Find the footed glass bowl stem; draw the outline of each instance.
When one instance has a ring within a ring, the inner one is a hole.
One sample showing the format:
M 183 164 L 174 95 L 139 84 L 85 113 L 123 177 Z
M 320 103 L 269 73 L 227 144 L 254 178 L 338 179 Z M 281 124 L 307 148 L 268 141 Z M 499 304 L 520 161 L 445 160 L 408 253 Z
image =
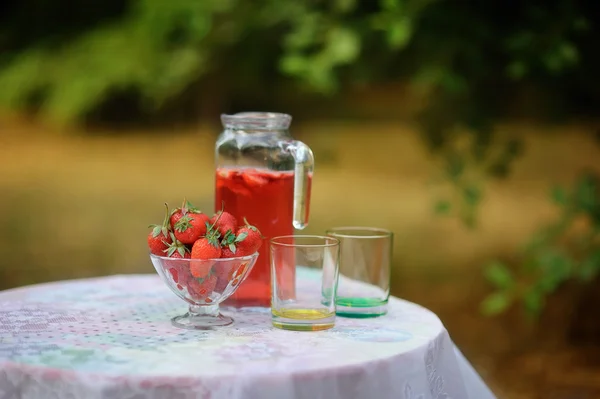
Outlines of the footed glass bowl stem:
M 230 317 L 222 315 L 220 312 L 218 304 L 214 304 L 210 305 L 190 305 L 187 313 L 181 316 L 177 316 L 171 319 L 173 325 L 180 328 L 195 330 L 209 330 L 215 327 L 226 326 L 233 323 L 233 319 Z

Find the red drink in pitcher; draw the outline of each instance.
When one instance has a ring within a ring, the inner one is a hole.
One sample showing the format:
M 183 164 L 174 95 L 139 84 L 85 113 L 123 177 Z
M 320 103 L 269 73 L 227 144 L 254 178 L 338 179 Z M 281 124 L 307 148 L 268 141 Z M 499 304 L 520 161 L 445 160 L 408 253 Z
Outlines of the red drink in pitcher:
M 237 169 L 221 168 L 217 170 L 215 207 L 219 210 L 223 203 L 225 210 L 233 215 L 242 223 L 244 217 L 253 225 L 257 226 L 265 238 L 264 242 L 259 251 L 259 257 L 251 273 L 244 282 L 226 303 L 235 306 L 237 302 L 246 306 L 269 306 L 271 298 L 270 290 L 271 282 L 270 278 L 269 239 L 278 236 L 290 235 L 294 234 L 293 218 L 294 173 L 290 171 L 281 172 L 253 169 Z M 292 268 L 289 273 L 295 273 Z
M 240 113 L 233 115 L 221 115 L 225 129 L 218 138 L 216 145 L 216 166 L 215 211 L 223 209 L 236 217 L 241 224 L 245 217 L 251 225 L 255 225 L 265 237 L 256 264 L 246 279 L 224 304 L 237 307 L 252 306 L 271 306 L 271 273 L 269 240 L 275 236 L 294 235 L 294 228 L 301 229 L 307 225 L 313 166 L 312 150 L 301 142 L 292 139 L 288 132 L 291 117 L 285 114 L 267 113 Z M 283 290 L 283 295 L 293 297 L 295 289 L 295 259 L 280 259 L 274 267 L 282 268 L 283 272 L 277 274 L 283 279 L 276 284 Z

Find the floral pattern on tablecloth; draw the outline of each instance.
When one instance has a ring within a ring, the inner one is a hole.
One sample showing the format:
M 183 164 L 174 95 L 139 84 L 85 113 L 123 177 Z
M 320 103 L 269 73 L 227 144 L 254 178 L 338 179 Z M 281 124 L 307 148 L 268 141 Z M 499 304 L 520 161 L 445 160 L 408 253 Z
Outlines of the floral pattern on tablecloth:
M 338 318 L 334 329 L 317 332 L 294 332 L 275 329 L 271 326 L 269 308 L 223 309 L 235 318 L 235 324 L 213 331 L 189 331 L 173 327 L 169 319 L 185 312 L 186 304 L 172 294 L 155 275 L 136 276 L 118 276 L 45 285 L 0 293 L 0 399 L 11 395 L 1 390 L 6 387 L 25 384 L 34 391 L 27 397 L 37 397 L 34 390 L 46 386 L 64 394 L 71 387 L 74 392 L 88 392 L 88 398 L 103 398 L 121 392 L 145 392 L 142 397 L 165 397 L 162 393 L 170 392 L 169 397 L 261 397 L 265 391 L 255 391 L 257 380 L 290 398 L 301 397 L 311 382 L 330 376 L 340 379 L 357 394 L 380 378 L 399 392 L 406 398 L 448 398 L 461 399 L 464 391 L 460 381 L 449 383 L 444 378 L 444 369 L 450 365 L 440 362 L 439 352 L 452 349 L 444 346 L 448 336 L 442 324 L 434 314 L 419 306 L 394 298 L 390 299 L 388 315 L 370 319 Z M 307 385 L 296 385 L 293 378 L 301 378 Z M 308 274 L 303 280 L 309 285 L 312 279 Z

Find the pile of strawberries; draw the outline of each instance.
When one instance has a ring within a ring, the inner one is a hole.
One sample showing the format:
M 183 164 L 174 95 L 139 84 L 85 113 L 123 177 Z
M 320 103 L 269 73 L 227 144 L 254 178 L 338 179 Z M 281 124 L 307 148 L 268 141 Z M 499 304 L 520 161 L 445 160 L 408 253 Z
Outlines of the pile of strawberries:
M 162 225 L 151 225 L 152 230 L 148 236 L 148 244 L 151 254 L 176 258 L 188 258 L 205 260 L 209 259 L 241 257 L 250 255 L 256 252 L 262 244 L 262 237 L 260 232 L 256 227 L 251 225 L 244 219 L 245 224 L 240 226 L 234 216 L 227 212 L 220 211 L 210 217 L 196 208 L 188 201 L 184 200 L 183 205 L 170 213 L 165 202 L 166 214 Z
M 238 258 L 254 254 L 261 247 L 263 238 L 259 230 L 244 219 L 245 224 L 239 225 L 235 217 L 229 213 L 222 210 L 210 217 L 199 210 L 188 201 L 184 200 L 183 205 L 170 212 L 167 203 L 165 217 L 162 225 L 150 225 L 152 229 L 147 239 L 149 249 L 152 254 L 177 259 L 192 259 L 191 263 L 174 262 L 165 264 L 179 291 L 186 287 L 190 295 L 196 300 L 205 299 L 208 303 L 207 295 L 215 289 L 224 288 L 236 274 L 243 274 L 238 270 L 226 270 L 226 266 L 219 267 L 208 260 L 220 258 Z M 187 266 L 185 270 L 181 269 L 183 265 Z

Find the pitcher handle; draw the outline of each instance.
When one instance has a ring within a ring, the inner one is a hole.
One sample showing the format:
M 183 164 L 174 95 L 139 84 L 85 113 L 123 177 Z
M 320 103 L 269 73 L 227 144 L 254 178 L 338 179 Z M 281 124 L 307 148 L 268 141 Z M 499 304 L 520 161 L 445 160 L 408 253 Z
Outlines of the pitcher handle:
M 295 160 L 294 175 L 294 191 L 293 214 L 293 227 L 297 229 L 304 229 L 308 224 L 310 200 L 312 177 L 314 166 L 314 157 L 311 149 L 305 144 L 299 141 L 293 140 L 286 143 L 287 150 L 291 153 Z

